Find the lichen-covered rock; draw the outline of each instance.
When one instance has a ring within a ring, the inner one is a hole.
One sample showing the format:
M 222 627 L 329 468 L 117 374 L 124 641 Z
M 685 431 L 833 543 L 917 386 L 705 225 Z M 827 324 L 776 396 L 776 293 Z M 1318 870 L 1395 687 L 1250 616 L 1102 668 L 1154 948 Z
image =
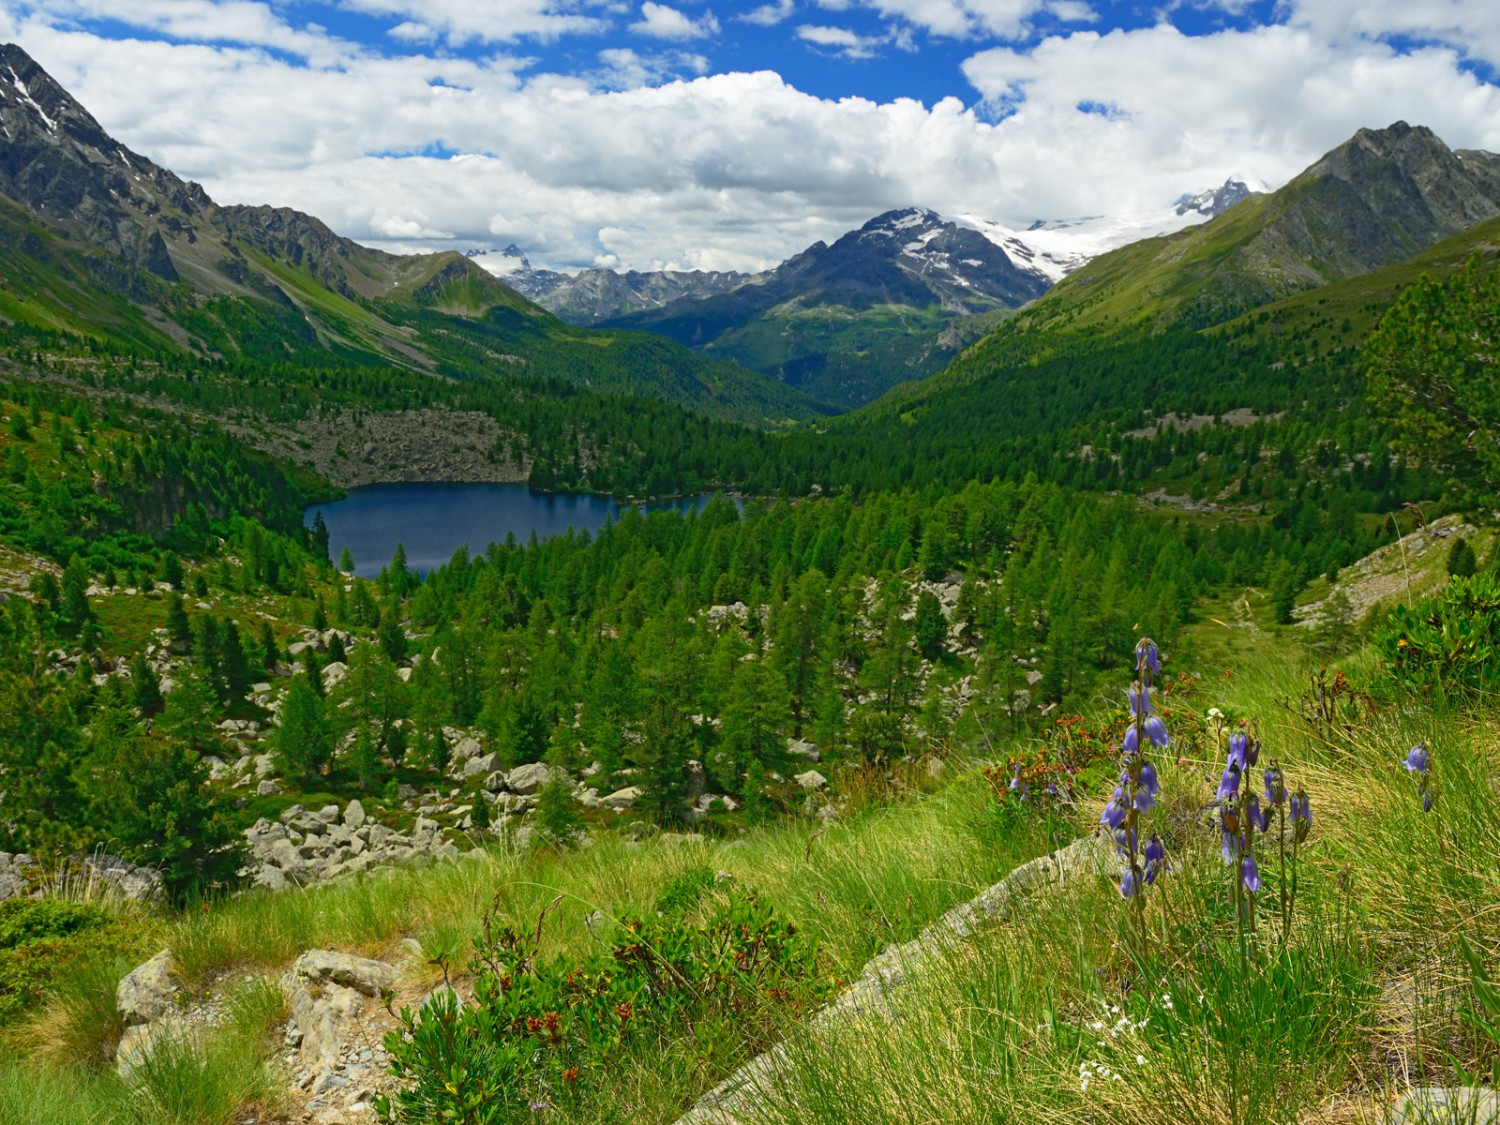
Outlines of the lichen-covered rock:
M 178 991 L 170 949 L 164 949 L 129 973 L 117 984 L 116 1005 L 126 1028 L 153 1022 L 171 1010 Z

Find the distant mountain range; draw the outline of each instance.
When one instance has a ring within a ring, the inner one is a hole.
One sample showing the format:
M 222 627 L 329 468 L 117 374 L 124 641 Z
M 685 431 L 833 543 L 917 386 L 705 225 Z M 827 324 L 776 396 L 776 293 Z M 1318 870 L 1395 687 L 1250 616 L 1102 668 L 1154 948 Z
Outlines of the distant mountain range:
M 17 46 L 0 44 L 0 322 L 30 324 L 155 350 L 182 350 L 207 358 L 329 366 L 396 365 L 452 378 L 527 377 L 575 382 L 605 393 L 641 393 L 745 422 L 778 423 L 814 414 L 816 405 L 773 379 L 695 354 L 671 341 L 642 333 L 588 333 L 566 325 L 458 252 L 394 256 L 340 237 L 314 217 L 286 208 L 217 205 L 198 184 L 186 182 L 111 138 L 89 113 Z
M 1000 316 L 1037 298 L 1056 282 L 1107 249 L 1214 216 L 1254 193 L 1244 181 L 1231 179 L 1219 188 L 1183 197 L 1156 213 L 1123 219 L 1097 216 L 1065 221 L 1039 221 L 1023 232 L 974 216 L 947 217 L 913 206 L 885 213 L 830 244 L 817 243 L 773 269 L 756 275 L 694 271 L 624 272 L 590 268 L 573 276 L 533 267 L 519 246 L 470 252 L 475 261 L 570 324 L 650 330 L 708 354 L 773 375 L 819 399 L 844 406 L 861 406 L 898 382 L 921 378 L 945 366 L 960 349 L 992 328 Z

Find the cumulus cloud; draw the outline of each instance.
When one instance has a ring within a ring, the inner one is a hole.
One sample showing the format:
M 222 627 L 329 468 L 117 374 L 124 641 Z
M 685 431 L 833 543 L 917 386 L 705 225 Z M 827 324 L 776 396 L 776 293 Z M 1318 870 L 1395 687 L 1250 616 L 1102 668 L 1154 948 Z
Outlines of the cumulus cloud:
M 1304 29 L 1327 41 L 1340 42 L 1353 38 L 1382 41 L 1400 38 L 1444 45 L 1493 65 L 1500 64 L 1500 6 L 1489 0 L 1291 0 L 1287 13 L 1288 25 Z
M 1035 17 L 1044 13 L 1061 22 L 1090 22 L 1094 17 L 1093 8 L 1080 0 L 858 0 L 861 6 L 874 10 L 887 19 L 898 19 L 936 36 L 958 39 L 968 39 L 982 36 L 1013 40 L 1023 39 L 1030 35 Z
M 682 41 L 712 36 L 718 33 L 719 25 L 711 11 L 696 19 L 675 8 L 647 0 L 641 7 L 641 19 L 630 25 L 630 30 L 638 34 L 673 41 Z
M 0 0 L 0 23 L 121 140 L 184 176 L 200 180 L 219 201 L 290 205 L 319 216 L 344 235 L 407 250 L 520 245 L 535 263 L 575 268 L 606 260 L 628 268 L 759 269 L 858 225 L 880 211 L 913 203 L 1023 226 L 1037 218 L 1139 213 L 1242 173 L 1278 185 L 1360 128 L 1402 120 L 1429 125 L 1451 145 L 1500 151 L 1500 91 L 1463 67 L 1475 54 L 1441 43 L 1403 52 L 1373 32 L 1320 30 L 1292 14 L 1284 25 L 1187 37 L 1166 25 L 1128 31 L 1055 33 L 1035 43 L 975 49 L 962 71 L 981 101 L 837 98 L 809 96 L 773 72 L 695 75 L 708 61 L 675 47 L 656 53 L 614 47 L 596 54 L 598 73 L 535 74 L 529 59 L 495 54 L 472 60 L 439 50 L 394 56 L 352 50 L 332 61 L 228 43 L 108 40 Z M 859 43 L 834 36 L 823 47 L 844 50 Z
M 12 5 L 18 16 L 44 16 L 49 21 L 111 20 L 131 27 L 191 42 L 258 44 L 324 64 L 332 62 L 356 49 L 352 44 L 341 43 L 318 28 L 299 30 L 276 13 L 271 5 L 253 0 L 49 0 L 43 5 L 23 0 Z

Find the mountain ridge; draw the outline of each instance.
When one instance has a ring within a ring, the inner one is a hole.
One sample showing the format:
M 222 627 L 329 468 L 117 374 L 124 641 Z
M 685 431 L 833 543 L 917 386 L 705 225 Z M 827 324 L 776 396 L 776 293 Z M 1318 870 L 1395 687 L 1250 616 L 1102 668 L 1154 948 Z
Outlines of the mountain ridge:
M 203 189 L 121 145 L 20 47 L 5 43 L 0 54 L 0 317 L 148 348 L 181 348 L 207 359 L 232 357 L 341 366 L 390 364 L 449 378 L 557 378 L 611 394 L 642 393 L 738 420 L 776 424 L 818 413 L 818 405 L 769 378 L 696 356 L 667 342 L 616 331 L 596 337 L 566 325 L 457 251 L 403 256 L 360 245 L 333 232 L 322 220 L 287 207 L 216 204 Z

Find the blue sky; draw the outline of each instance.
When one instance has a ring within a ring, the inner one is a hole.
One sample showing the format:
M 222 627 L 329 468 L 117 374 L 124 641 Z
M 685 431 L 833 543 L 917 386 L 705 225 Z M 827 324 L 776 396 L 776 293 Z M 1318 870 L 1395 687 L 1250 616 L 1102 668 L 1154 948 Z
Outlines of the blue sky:
M 1429 125 L 1453 146 L 1500 150 L 1500 5 L 1490 0 L 1201 0 L 1152 5 L 1084 0 L 772 0 L 763 4 L 633 0 L 0 0 L 0 37 L 21 43 L 121 140 L 229 202 L 282 203 L 314 213 L 348 236 L 402 250 L 519 245 L 540 265 L 760 269 L 891 207 L 918 204 L 1022 227 L 1038 217 L 1145 214 L 1236 174 L 1277 185 L 1357 130 L 1401 119 Z

